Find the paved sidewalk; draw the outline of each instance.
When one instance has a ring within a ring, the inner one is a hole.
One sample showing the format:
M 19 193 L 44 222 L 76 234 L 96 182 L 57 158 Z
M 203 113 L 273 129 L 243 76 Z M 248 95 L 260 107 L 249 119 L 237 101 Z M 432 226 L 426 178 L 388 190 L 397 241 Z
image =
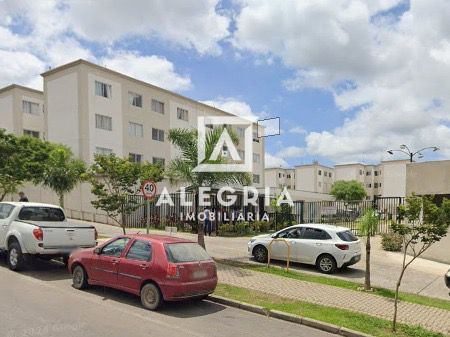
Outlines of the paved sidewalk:
M 319 284 L 296 280 L 221 264 L 218 267 L 219 282 L 231 285 L 264 292 L 270 294 L 290 299 L 303 301 L 333 307 L 351 310 L 355 312 L 362 313 L 381 318 L 391 320 L 393 313 L 393 300 L 368 293 L 361 292 Z M 404 323 L 414 325 L 419 325 L 430 330 L 446 334 L 450 334 L 450 312 L 442 309 L 434 308 L 406 302 L 399 302 L 398 311 L 398 321 Z

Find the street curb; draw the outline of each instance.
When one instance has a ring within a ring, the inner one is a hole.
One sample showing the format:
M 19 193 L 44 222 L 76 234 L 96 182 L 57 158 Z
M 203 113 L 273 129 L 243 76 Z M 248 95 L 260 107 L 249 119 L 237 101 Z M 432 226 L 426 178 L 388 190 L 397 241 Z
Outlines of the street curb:
M 276 310 L 269 310 L 260 306 L 234 300 L 216 295 L 210 295 L 207 299 L 213 302 L 248 311 L 269 317 L 307 326 L 320 330 L 332 333 L 347 337 L 373 337 L 373 336 L 346 328 L 312 319 Z

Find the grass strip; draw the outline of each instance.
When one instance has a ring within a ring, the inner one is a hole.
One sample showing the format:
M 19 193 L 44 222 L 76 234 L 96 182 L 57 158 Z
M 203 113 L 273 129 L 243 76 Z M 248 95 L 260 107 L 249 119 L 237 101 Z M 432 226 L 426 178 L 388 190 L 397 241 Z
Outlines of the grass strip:
M 414 326 L 403 324 L 398 324 L 397 332 L 394 334 L 391 329 L 391 322 L 387 320 L 343 309 L 334 308 L 321 305 L 287 299 L 261 292 L 224 284 L 218 284 L 214 294 L 235 300 L 261 306 L 269 310 L 277 310 L 317 320 L 369 334 L 378 337 L 389 337 L 393 336 L 400 337 L 441 337 L 445 335 L 430 331 L 418 326 Z
M 345 280 L 324 276 L 308 274 L 296 271 L 290 271 L 288 272 L 283 268 L 271 266 L 271 267 L 255 265 L 243 262 L 220 259 L 216 259 L 216 262 L 228 265 L 242 268 L 254 271 L 261 272 L 293 279 L 343 288 L 358 291 L 364 286 L 362 284 Z M 399 292 L 399 299 L 403 301 L 446 310 L 450 312 L 450 301 L 426 296 L 403 292 Z M 372 294 L 392 299 L 396 296 L 393 290 L 382 288 L 374 288 Z

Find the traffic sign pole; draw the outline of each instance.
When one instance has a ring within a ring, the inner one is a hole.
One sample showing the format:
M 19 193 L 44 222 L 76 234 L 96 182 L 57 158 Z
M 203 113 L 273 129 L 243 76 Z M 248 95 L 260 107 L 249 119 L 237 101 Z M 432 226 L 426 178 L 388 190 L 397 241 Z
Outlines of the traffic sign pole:
M 150 224 L 150 199 L 153 199 L 156 195 L 157 190 L 156 183 L 153 181 L 147 180 L 142 183 L 141 187 L 142 193 L 147 203 L 147 210 L 146 233 L 149 234 Z
M 149 234 L 150 224 L 150 200 L 151 199 L 147 198 L 147 217 L 146 221 L 147 219 L 146 228 L 147 226 L 146 231 L 147 235 Z

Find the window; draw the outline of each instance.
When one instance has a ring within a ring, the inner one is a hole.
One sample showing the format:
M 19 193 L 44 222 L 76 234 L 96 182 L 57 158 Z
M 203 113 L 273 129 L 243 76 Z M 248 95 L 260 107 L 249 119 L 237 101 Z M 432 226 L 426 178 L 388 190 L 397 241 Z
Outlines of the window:
M 238 153 L 241 160 L 244 161 L 245 159 L 245 151 L 241 150 L 238 150 Z
M 380 181 L 379 186 L 380 188 L 382 185 Z
M 105 130 L 110 131 L 112 130 L 112 119 L 111 117 L 98 114 L 95 115 L 96 121 L 96 128 Z
M 184 109 L 178 107 L 177 110 L 177 118 L 180 120 L 188 121 L 189 120 L 188 115 L 188 110 Z
M 332 173 L 330 171 L 328 176 L 331 178 L 332 177 Z
M 259 143 L 259 139 L 257 133 L 258 132 L 253 132 L 253 141 Z
M 101 254 L 102 255 L 117 257 L 120 257 L 122 253 L 127 245 L 129 240 L 129 238 L 120 238 L 103 247 Z
M 318 170 L 318 174 L 319 176 L 322 175 L 322 171 L 320 170 Z
M 167 258 L 170 262 L 175 263 L 191 262 L 200 261 L 204 261 L 211 260 L 211 258 L 205 250 L 201 246 L 196 243 L 174 243 L 170 244 L 165 244 L 165 250 Z
M 338 232 L 336 233 L 339 238 L 343 241 L 350 242 L 359 240 L 358 239 L 350 230 L 346 230 L 348 231 Z
M 289 174 L 287 174 L 287 178 L 290 179 L 291 177 L 291 175 Z
M 244 138 L 245 136 L 245 129 L 241 127 L 237 127 L 236 129 L 237 133 L 240 138 Z
M 260 183 L 260 175 L 254 174 L 253 175 L 253 183 L 258 184 Z
M 164 167 L 165 165 L 165 160 L 164 158 L 154 157 L 153 157 L 152 161 L 154 165 L 161 165 L 159 166 Z
M 4 219 L 8 218 L 14 208 L 14 206 L 9 204 L 0 204 L 0 219 Z
M 370 176 L 371 175 L 371 171 L 367 171 L 366 174 L 366 176 Z
M 102 82 L 96 81 L 95 82 L 95 88 L 96 94 L 97 96 L 101 96 L 107 98 L 111 98 L 111 85 Z
M 37 103 L 32 102 L 23 100 L 22 103 L 23 112 L 25 113 L 38 115 L 39 113 L 39 104 Z
M 253 153 L 253 162 L 256 163 L 260 163 L 260 155 L 256 153 Z
M 154 99 L 153 98 L 151 102 L 152 108 L 152 110 L 159 113 L 164 114 L 164 103 Z
M 301 229 L 297 227 L 295 228 L 290 228 L 281 232 L 275 236 L 277 237 L 275 238 L 300 238 L 300 235 Z
M 99 155 L 109 155 L 113 153 L 112 149 L 100 147 L 96 147 L 95 153 Z
M 211 129 L 213 129 L 213 125 L 211 124 L 205 124 L 205 127 Z
M 20 211 L 18 217 L 20 220 L 37 221 L 57 222 L 61 222 L 65 220 L 65 217 L 63 212 L 60 208 L 40 206 L 31 206 L 29 207 L 23 207 Z
M 164 142 L 164 130 L 156 129 L 157 128 L 152 128 L 152 139 L 155 140 L 159 141 Z
M 126 256 L 126 260 L 127 259 L 142 261 L 150 261 L 152 256 L 152 249 L 150 243 L 145 241 L 140 240 L 136 240 L 132 245 L 129 250 Z
M 35 138 L 39 138 L 40 134 L 38 131 L 28 130 L 24 129 L 23 132 L 24 135 L 33 137 Z
M 371 188 L 372 184 L 370 183 L 366 185 L 368 186 L 366 187 Z
M 279 178 L 281 178 L 281 173 L 277 174 L 279 175 Z
M 301 232 L 301 237 L 302 239 L 321 240 L 326 240 L 331 239 L 331 236 L 325 231 L 320 229 L 304 227 Z
M 361 170 L 359 170 L 359 174 L 362 175 L 363 175 L 363 171 Z
M 374 188 L 378 188 L 378 183 L 374 183 Z
M 141 124 L 130 122 L 129 123 L 129 136 L 136 137 L 143 137 L 143 125 Z
M 135 163 L 141 163 L 142 161 L 142 156 L 141 154 L 129 153 L 129 161 Z
M 377 176 L 378 176 L 378 171 L 374 171 L 374 175 Z
M 142 95 L 136 93 L 130 92 L 128 93 L 129 97 L 129 101 L 130 105 L 138 107 L 142 107 Z

